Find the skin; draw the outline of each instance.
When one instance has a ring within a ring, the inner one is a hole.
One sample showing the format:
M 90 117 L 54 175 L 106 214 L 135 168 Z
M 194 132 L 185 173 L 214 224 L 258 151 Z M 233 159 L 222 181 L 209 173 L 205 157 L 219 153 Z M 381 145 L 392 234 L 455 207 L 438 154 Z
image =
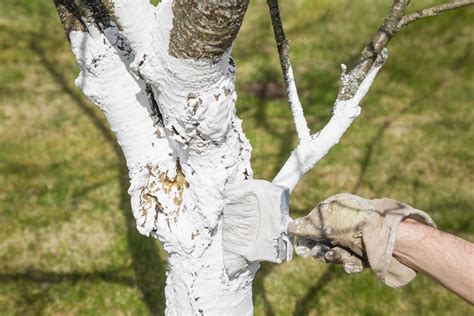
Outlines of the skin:
M 472 304 L 474 304 L 474 243 L 470 242 L 458 237 L 419 223 L 411 219 L 405 219 L 400 225 L 393 255 L 402 263 L 415 270 L 429 276 L 446 288 Z

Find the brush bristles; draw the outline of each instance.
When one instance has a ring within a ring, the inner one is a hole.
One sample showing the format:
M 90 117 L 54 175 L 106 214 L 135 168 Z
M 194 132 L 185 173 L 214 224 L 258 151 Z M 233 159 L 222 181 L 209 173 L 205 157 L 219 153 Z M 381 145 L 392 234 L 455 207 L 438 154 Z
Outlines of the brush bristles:
M 223 217 L 223 236 L 224 262 L 229 274 L 233 274 L 248 267 L 247 260 L 239 254 L 246 253 L 248 246 L 254 244 L 257 238 L 259 226 L 259 207 L 257 197 L 251 192 L 241 195 L 235 196 L 231 196 L 229 191 L 226 199 L 225 210 Z
M 291 259 L 291 242 L 286 237 L 288 217 L 288 189 L 263 180 L 246 180 L 229 185 L 227 189 L 223 214 L 223 250 L 224 264 L 229 277 L 233 277 L 248 267 L 250 262 L 268 261 L 276 263 Z
M 244 258 L 242 256 L 230 251 L 225 251 L 224 249 L 224 253 L 223 257 L 227 275 L 231 277 L 237 275 L 240 271 L 244 271 L 248 266 L 248 261 Z

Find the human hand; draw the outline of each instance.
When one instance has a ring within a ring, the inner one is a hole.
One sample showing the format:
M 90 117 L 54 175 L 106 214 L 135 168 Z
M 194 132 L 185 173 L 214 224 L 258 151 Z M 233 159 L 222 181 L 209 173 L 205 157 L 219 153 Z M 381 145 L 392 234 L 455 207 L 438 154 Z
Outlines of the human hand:
M 369 200 L 347 193 L 343 193 L 332 196 L 320 203 L 305 217 L 297 219 L 291 222 L 288 229 L 289 233 L 298 237 L 296 248 L 297 254 L 304 257 L 311 256 L 326 263 L 342 263 L 347 273 L 356 273 L 362 271 L 368 265 L 385 284 L 394 287 L 405 285 L 415 277 L 415 271 L 397 261 L 392 255 L 399 224 L 404 218 L 409 217 L 428 225 L 436 226 L 427 214 L 410 206 L 391 199 L 383 199 Z

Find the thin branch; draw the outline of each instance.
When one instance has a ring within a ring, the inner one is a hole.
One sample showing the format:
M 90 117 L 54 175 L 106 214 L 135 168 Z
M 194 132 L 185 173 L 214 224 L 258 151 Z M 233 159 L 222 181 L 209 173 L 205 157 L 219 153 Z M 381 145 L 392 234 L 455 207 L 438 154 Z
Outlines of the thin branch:
M 383 22 L 379 27 L 377 31 L 373 36 L 369 43 L 365 46 L 357 63 L 343 76 L 341 81 L 338 99 L 341 100 L 349 100 L 355 95 L 361 83 L 366 77 L 368 72 L 372 67 L 377 57 L 387 45 L 392 38 L 399 30 L 397 27 L 405 12 L 411 0 L 394 0 L 392 5 Z
M 267 0 L 267 2 L 270 12 L 275 38 L 277 45 L 281 67 L 283 73 L 285 85 L 289 103 L 291 108 L 296 129 L 299 141 L 310 136 L 310 131 L 307 124 L 299 98 L 290 61 L 289 54 L 289 46 L 284 33 L 280 16 L 278 4 L 278 0 Z
M 408 15 L 405 15 L 399 23 L 398 26 L 399 29 L 415 21 L 425 18 L 435 16 L 447 11 L 474 4 L 474 0 L 456 0 L 451 2 L 440 5 L 427 8 L 417 11 Z
M 345 84 L 341 84 L 338 99 L 350 99 L 355 93 L 378 55 L 388 44 L 395 34 L 399 32 L 402 27 L 414 21 L 430 16 L 434 16 L 446 11 L 473 4 L 474 0 L 456 0 L 449 3 L 418 11 L 407 16 L 405 12 L 411 0 L 394 0 L 392 5 L 384 21 L 369 43 L 364 49 L 358 61 L 352 69 L 347 73 L 351 77 Z
M 364 49 L 357 63 L 348 72 L 346 66 L 342 64 L 342 72 L 339 93 L 333 109 L 333 114 L 327 125 L 319 132 L 311 136 L 310 140 L 299 144 L 292 153 L 290 157 L 274 179 L 274 183 L 287 186 L 291 191 L 302 176 L 324 157 L 333 146 L 337 144 L 344 132 L 348 129 L 352 122 L 359 114 L 360 109 L 359 104 L 371 85 L 377 73 L 383 65 L 387 57 L 386 46 L 396 33 L 405 25 L 413 21 L 438 14 L 444 11 L 472 4 L 473 0 L 454 1 L 451 3 L 419 11 L 409 15 L 404 14 L 411 0 L 394 0 L 392 5 L 382 24 Z
M 315 164 L 325 157 L 331 148 L 337 144 L 345 132 L 360 113 L 359 103 L 368 91 L 374 80 L 377 74 L 384 64 L 387 57 L 387 49 L 385 49 L 378 55 L 376 60 L 358 89 L 353 98 L 349 100 L 336 100 L 331 118 L 324 128 L 307 139 L 299 143 L 274 179 L 272 183 L 287 187 L 291 192 L 304 174 L 313 168 Z

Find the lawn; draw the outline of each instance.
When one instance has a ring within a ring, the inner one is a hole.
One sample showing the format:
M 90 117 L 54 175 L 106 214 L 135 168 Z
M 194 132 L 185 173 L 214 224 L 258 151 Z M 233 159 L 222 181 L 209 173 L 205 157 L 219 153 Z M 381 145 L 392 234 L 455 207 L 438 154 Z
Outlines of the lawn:
M 139 235 L 134 226 L 127 193 L 128 176 L 120 150 L 100 111 L 85 99 L 74 83 L 78 70 L 51 0 L 1 0 L 0 5 L 0 315 L 130 315 L 163 313 L 166 254 L 157 242 Z M 397 35 L 389 47 L 390 57 L 362 104 L 363 112 L 341 141 L 317 167 L 302 179 L 291 199 L 292 217 L 302 216 L 320 200 L 342 191 L 353 192 L 368 198 L 387 197 L 398 199 L 430 213 L 440 228 L 472 240 L 474 236 L 474 181 L 473 80 L 474 62 L 472 28 L 474 8 L 467 8 L 415 23 Z M 255 315 L 374 315 L 466 315 L 472 313 L 472 307 L 421 274 L 407 287 L 396 289 L 384 287 L 369 270 L 357 275 L 346 275 L 340 267 L 323 265 L 311 260 L 296 259 L 281 265 L 263 264 L 254 285 Z M 316 131 L 327 122 L 337 92 L 340 64 L 353 61 L 383 18 L 390 1 L 362 0 L 282 1 L 282 13 L 302 101 L 312 130 Z M 265 0 L 252 1 L 234 49 L 238 81 L 238 113 L 253 147 L 253 167 L 256 178 L 271 179 L 288 156 L 297 140 L 283 92 L 278 60 Z M 413 3 L 412 10 L 437 2 L 424 0 Z

